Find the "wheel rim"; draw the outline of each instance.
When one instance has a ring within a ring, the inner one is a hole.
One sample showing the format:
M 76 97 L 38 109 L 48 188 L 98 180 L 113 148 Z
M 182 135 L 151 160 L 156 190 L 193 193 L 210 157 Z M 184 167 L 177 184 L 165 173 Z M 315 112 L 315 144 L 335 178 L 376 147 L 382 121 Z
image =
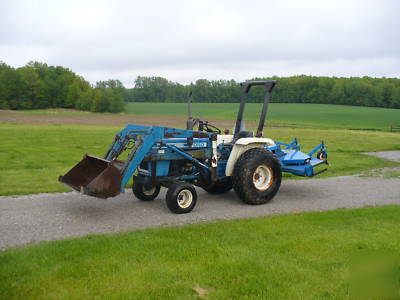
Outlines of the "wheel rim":
M 261 165 L 256 168 L 256 169 L 253 174 L 253 183 L 256 189 L 260 191 L 264 191 L 268 189 L 272 184 L 273 180 L 273 173 L 271 168 L 265 165 Z
M 144 185 L 142 189 L 143 194 L 147 196 L 150 196 L 154 194 L 156 190 L 156 187 L 155 186 L 145 185 Z
M 192 204 L 193 198 L 192 192 L 186 189 L 184 189 L 180 191 L 177 197 L 177 202 L 180 208 L 187 208 Z

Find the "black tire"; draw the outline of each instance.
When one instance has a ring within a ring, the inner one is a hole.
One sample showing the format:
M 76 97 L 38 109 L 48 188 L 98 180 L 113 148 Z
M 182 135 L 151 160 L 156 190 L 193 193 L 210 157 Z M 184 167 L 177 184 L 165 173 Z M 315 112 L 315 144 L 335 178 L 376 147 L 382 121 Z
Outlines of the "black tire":
M 226 177 L 226 178 L 217 181 L 211 186 L 207 187 L 203 187 L 203 189 L 212 194 L 220 194 L 225 193 L 231 190 L 233 187 L 232 181 L 230 177 Z
M 325 152 L 321 151 L 319 152 L 318 152 L 316 157 L 321 160 L 326 161 L 327 159 L 327 154 Z
M 194 187 L 188 183 L 180 182 L 171 185 L 168 189 L 166 196 L 166 203 L 168 208 L 173 212 L 179 214 L 188 213 L 193 210 L 196 204 L 197 200 L 197 193 Z
M 151 201 L 155 199 L 158 195 L 160 191 L 160 185 L 158 184 L 154 185 L 148 184 L 144 184 L 134 178 L 133 183 L 132 190 L 135 197 L 142 201 Z
M 242 201 L 248 204 L 253 205 L 263 204 L 268 202 L 273 198 L 280 188 L 282 173 L 279 160 L 275 154 L 263 148 L 254 148 L 247 151 L 239 157 L 235 165 L 232 178 L 233 182 L 233 188 Z

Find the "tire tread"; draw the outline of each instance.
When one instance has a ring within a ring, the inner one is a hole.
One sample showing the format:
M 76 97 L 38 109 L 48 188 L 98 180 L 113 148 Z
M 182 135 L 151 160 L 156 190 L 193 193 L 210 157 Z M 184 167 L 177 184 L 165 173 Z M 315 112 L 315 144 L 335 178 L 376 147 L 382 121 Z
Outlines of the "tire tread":
M 253 205 L 263 204 L 269 202 L 275 195 L 279 189 L 281 182 L 281 177 L 282 177 L 279 159 L 276 155 L 264 148 L 253 148 L 248 150 L 240 156 L 235 165 L 232 178 L 233 188 L 242 201 L 248 204 Z M 249 175 L 252 179 L 252 173 L 250 169 L 260 161 L 263 161 L 268 164 L 274 170 L 274 182 L 271 188 L 264 192 L 258 192 L 255 188 L 252 182 L 249 185 Z

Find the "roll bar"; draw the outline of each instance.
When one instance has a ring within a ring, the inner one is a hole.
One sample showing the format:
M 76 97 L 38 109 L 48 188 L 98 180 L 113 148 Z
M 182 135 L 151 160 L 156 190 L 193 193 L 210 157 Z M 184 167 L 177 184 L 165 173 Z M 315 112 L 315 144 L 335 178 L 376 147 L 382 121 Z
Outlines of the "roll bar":
M 235 137 L 240 131 L 241 125 L 243 121 L 243 114 L 246 101 L 250 90 L 252 86 L 265 86 L 265 95 L 263 105 L 260 116 L 260 118 L 256 134 L 258 136 L 262 133 L 264 125 L 270 99 L 272 91 L 277 82 L 276 80 L 270 80 L 268 81 L 253 81 L 243 82 L 240 84 L 242 89 L 242 94 L 239 109 L 235 126 L 234 135 Z

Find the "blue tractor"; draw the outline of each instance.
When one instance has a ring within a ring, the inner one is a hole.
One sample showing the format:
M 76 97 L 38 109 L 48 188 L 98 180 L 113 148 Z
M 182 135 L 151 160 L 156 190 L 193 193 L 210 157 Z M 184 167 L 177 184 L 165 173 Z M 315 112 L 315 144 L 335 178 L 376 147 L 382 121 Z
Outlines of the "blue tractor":
M 241 83 L 242 96 L 233 134 L 222 134 L 221 130 L 207 122 L 191 116 L 189 99 L 189 116 L 185 129 L 154 126 L 128 125 L 118 133 L 103 158 L 88 155 L 67 173 L 59 178 L 60 182 L 81 193 L 101 198 L 113 197 L 124 191 L 126 185 L 133 176 L 133 194 L 142 201 L 151 201 L 157 197 L 161 187 L 167 188 L 166 204 L 173 213 L 188 213 L 195 207 L 197 199 L 196 186 L 200 187 L 210 193 L 219 194 L 227 192 L 233 188 L 242 201 L 248 204 L 257 205 L 269 202 L 279 190 L 283 172 L 309 177 L 314 176 L 326 170 L 315 171 L 316 166 L 327 163 L 327 149 L 322 142 L 307 154 L 300 151 L 300 146 L 296 139 L 287 144 L 263 137 L 263 129 L 269 101 L 276 81 L 252 81 Z M 243 116 L 246 100 L 252 86 L 264 86 L 265 96 L 256 133 L 245 130 Z

